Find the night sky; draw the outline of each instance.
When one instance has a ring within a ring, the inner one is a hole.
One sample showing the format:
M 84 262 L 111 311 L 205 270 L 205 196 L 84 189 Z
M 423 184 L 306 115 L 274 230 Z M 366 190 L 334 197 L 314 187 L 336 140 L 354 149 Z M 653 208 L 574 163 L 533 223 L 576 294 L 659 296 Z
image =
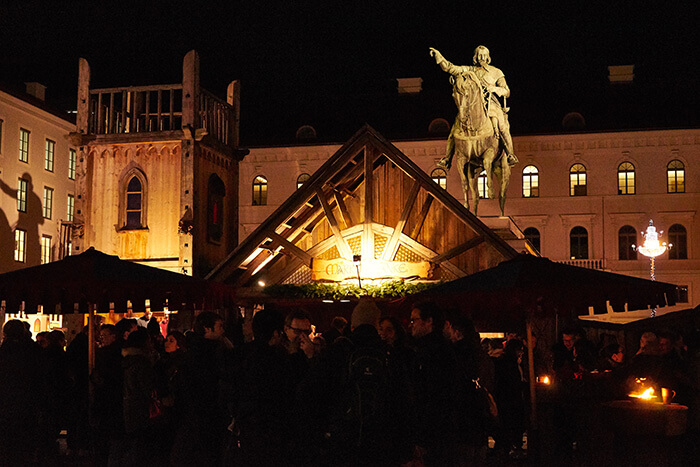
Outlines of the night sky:
M 427 54 L 431 45 L 456 64 L 470 64 L 474 47 L 482 43 L 491 49 L 493 64 L 504 71 L 512 92 L 510 117 L 514 135 L 561 131 L 561 117 L 572 110 L 583 113 L 591 130 L 651 127 L 692 127 L 700 124 L 697 16 L 685 9 L 671 9 L 668 2 L 636 1 L 535 2 L 443 1 L 253 1 L 95 1 L 48 2 L 36 0 L 1 0 L 0 5 L 0 82 L 21 88 L 23 81 L 39 81 L 47 86 L 47 101 L 62 109 L 74 109 L 79 56 L 86 57 L 92 68 L 92 87 L 180 83 L 183 55 L 192 48 L 200 53 L 202 86 L 223 97 L 228 81 L 242 80 L 242 143 L 273 144 L 293 141 L 295 128 L 306 123 L 316 127 L 321 140 L 344 141 L 366 121 L 392 138 L 413 135 L 435 116 L 453 120 L 455 112 L 447 77 Z M 636 64 L 634 86 L 611 88 L 607 82 L 607 65 Z M 396 77 L 422 77 L 424 90 L 419 98 L 396 97 Z

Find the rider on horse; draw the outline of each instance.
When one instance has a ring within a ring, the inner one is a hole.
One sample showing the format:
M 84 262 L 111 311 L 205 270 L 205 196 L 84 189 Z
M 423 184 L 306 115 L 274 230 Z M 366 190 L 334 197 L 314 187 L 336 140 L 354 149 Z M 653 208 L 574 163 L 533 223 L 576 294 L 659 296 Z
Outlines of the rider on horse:
M 440 67 L 452 76 L 451 81 L 454 87 L 453 94 L 459 111 L 458 122 L 465 122 L 459 118 L 465 113 L 460 103 L 459 92 L 456 85 L 461 77 L 473 73 L 481 83 L 484 98 L 484 104 L 487 110 L 488 116 L 491 120 L 494 134 L 499 138 L 507 155 L 508 165 L 513 166 L 519 161 L 514 153 L 507 115 L 508 108 L 501 104 L 499 97 L 507 98 L 511 95 L 503 73 L 500 69 L 490 65 L 491 61 L 489 51 L 485 46 L 478 46 L 475 50 L 473 60 L 474 66 L 456 66 L 448 61 L 435 48 L 430 48 L 430 53 Z M 448 145 L 447 155 L 439 164 L 449 169 L 454 153 L 454 142 Z

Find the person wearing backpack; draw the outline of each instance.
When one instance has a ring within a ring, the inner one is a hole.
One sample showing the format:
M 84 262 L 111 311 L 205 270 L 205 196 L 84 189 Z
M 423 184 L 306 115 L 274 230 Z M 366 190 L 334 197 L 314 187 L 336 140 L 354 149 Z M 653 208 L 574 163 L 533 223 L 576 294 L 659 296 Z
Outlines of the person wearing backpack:
M 388 401 L 392 396 L 390 390 L 390 374 L 387 362 L 387 350 L 377 331 L 381 312 L 372 299 L 363 297 L 353 311 L 351 319 L 351 332 L 348 338 L 338 338 L 330 349 L 336 363 L 335 376 L 331 379 L 338 382 L 337 403 L 332 409 L 327 436 L 332 447 L 333 454 L 329 462 L 334 465 L 390 465 L 398 460 L 392 458 L 393 453 L 391 439 L 395 432 L 391 430 L 392 419 Z

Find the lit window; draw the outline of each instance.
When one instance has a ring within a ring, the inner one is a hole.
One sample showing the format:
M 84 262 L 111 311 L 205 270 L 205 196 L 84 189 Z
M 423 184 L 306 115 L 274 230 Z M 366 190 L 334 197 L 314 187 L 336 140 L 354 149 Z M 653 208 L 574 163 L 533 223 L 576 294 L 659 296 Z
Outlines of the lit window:
M 632 163 L 627 162 L 623 162 L 618 168 L 618 194 L 623 195 L 630 195 L 635 194 L 636 190 L 635 168 Z
M 574 164 L 570 169 L 570 196 L 587 196 L 586 169 L 582 164 Z
M 126 191 L 126 220 L 125 227 L 128 229 L 137 229 L 142 227 L 141 219 L 142 209 L 142 185 L 140 180 L 135 176 L 133 176 L 128 183 Z
M 477 181 L 477 185 L 479 197 L 480 198 L 484 199 L 488 198 L 488 192 L 487 175 L 485 170 L 479 174 Z
M 687 246 L 687 232 L 684 226 L 679 224 L 674 224 L 669 228 L 668 235 L 668 241 L 672 246 L 669 250 L 669 259 L 688 259 Z
M 540 252 L 541 240 L 540 232 L 535 227 L 529 227 L 524 230 L 523 233 L 525 237 L 537 251 Z
M 66 219 L 68 222 L 72 222 L 74 217 L 75 201 L 74 195 L 68 194 L 67 197 L 67 206 Z
M 15 240 L 14 261 L 25 263 L 26 247 L 26 231 L 19 229 L 15 229 Z
M 440 168 L 435 168 L 431 173 L 431 179 L 442 188 L 446 189 L 447 174 L 445 170 Z
M 588 235 L 587 231 L 584 227 L 578 226 L 572 229 L 570 233 L 570 257 L 572 260 L 579 259 L 588 259 Z
M 254 180 L 252 188 L 253 188 L 252 204 L 255 206 L 261 206 L 267 204 L 267 195 L 268 183 L 267 179 L 263 176 L 256 176 Z
M 51 219 L 52 215 L 53 196 L 54 190 L 48 187 L 44 187 L 43 200 L 43 217 L 47 219 Z
M 302 187 L 304 183 L 309 180 L 310 176 L 308 173 L 303 173 L 298 176 L 296 185 L 298 189 Z
M 55 142 L 46 138 L 45 145 L 45 170 L 49 171 L 53 173 L 54 167 Z
M 637 244 L 637 232 L 635 228 L 626 224 L 618 230 L 618 260 L 637 260 L 637 253 L 633 246 Z
M 523 197 L 527 198 L 532 197 L 539 197 L 539 180 L 538 169 L 532 165 L 528 165 L 523 170 Z
M 68 177 L 69 179 L 74 180 L 76 175 L 76 169 L 77 157 L 76 150 L 74 149 L 70 149 L 69 152 L 69 156 Z
M 219 241 L 223 234 L 224 212 L 224 200 L 226 193 L 225 186 L 222 180 L 217 175 L 213 174 L 209 177 L 208 188 L 208 237 L 210 240 Z
M 43 235 L 41 239 L 41 264 L 48 264 L 51 260 L 51 246 L 52 238 L 49 236 Z
M 672 160 L 667 167 L 667 193 L 685 193 L 685 182 L 684 184 L 685 175 L 684 164 L 678 160 Z
M 17 200 L 17 210 L 21 212 L 27 212 L 27 201 L 28 181 L 24 179 L 20 178 L 18 181 Z
M 28 163 L 29 149 L 29 139 L 30 133 L 28 130 L 21 128 L 20 130 L 19 153 L 19 161 L 23 162 Z

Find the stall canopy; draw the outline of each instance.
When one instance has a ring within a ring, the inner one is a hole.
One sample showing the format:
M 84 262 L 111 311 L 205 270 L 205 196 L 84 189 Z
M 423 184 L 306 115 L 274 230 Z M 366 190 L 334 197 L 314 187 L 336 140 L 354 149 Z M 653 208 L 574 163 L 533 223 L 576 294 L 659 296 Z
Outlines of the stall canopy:
M 112 303 L 116 313 L 125 312 L 129 300 L 136 311 L 144 308 L 145 300 L 149 299 L 153 310 L 160 310 L 167 303 L 171 311 L 186 308 L 225 308 L 233 302 L 233 289 L 225 285 L 206 281 L 180 274 L 123 260 L 91 248 L 79 255 L 71 256 L 59 261 L 6 273 L 0 275 L 0 300 L 5 302 L 7 312 L 18 312 L 24 302 L 23 311 L 34 314 L 41 304 L 45 313 L 73 313 L 76 303 L 80 304 L 80 312 L 87 312 L 88 304 L 96 306 L 98 312 L 109 312 Z
M 457 307 L 468 313 L 476 323 L 489 323 L 501 325 L 523 324 L 530 313 L 535 316 L 555 314 L 564 319 L 572 319 L 578 316 L 588 314 L 591 306 L 596 314 L 608 313 L 608 303 L 615 312 L 674 305 L 677 294 L 677 287 L 671 284 L 553 262 L 548 259 L 529 255 L 520 255 L 513 259 L 502 262 L 497 266 L 435 287 L 423 293 L 407 297 L 410 303 L 429 299 L 451 308 Z

